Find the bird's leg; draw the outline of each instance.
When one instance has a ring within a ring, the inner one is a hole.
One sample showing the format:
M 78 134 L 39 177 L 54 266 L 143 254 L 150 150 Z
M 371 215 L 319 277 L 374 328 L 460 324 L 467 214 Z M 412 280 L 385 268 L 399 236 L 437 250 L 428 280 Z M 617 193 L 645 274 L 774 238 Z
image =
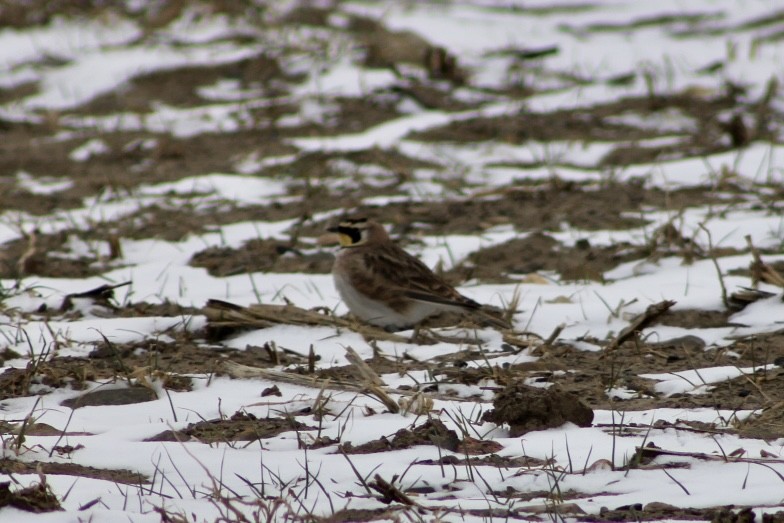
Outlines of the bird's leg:
M 416 324 L 413 329 L 413 331 L 412 335 L 410 339 L 410 342 L 415 343 L 418 339 L 420 335 L 421 324 Z

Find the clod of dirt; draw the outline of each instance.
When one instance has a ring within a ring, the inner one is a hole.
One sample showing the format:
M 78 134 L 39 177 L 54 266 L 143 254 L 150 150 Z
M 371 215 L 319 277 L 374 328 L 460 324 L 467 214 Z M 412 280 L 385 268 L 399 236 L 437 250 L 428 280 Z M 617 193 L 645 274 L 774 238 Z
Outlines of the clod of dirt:
M 784 436 L 784 402 L 780 402 L 763 410 L 761 414 L 753 416 L 743 421 L 738 428 L 738 432 L 742 437 L 755 438 L 770 440 L 774 440 Z
M 494 453 L 488 455 L 480 457 L 473 457 L 453 455 L 446 455 L 437 460 L 422 460 L 415 462 L 419 465 L 448 465 L 471 466 L 492 466 L 500 468 L 529 468 L 542 467 L 552 462 L 526 456 L 514 457 L 502 457 Z
M 7 368 L 0 376 L 0 399 L 32 395 L 31 386 L 35 385 L 56 388 L 67 386 L 75 390 L 83 390 L 86 386 L 86 382 L 96 379 L 95 370 L 91 365 L 86 365 L 84 359 L 72 357 L 57 357 L 28 368 Z M 36 394 L 44 393 L 45 389 L 37 387 Z
M 55 475 L 59 476 L 63 475 L 96 479 L 117 483 L 136 485 L 149 482 L 148 478 L 142 474 L 125 469 L 100 469 L 81 465 L 71 462 L 61 462 L 20 461 L 3 457 L 0 461 L 0 473 L 7 474 L 30 474 L 41 473 L 48 476 Z
M 11 506 L 24 511 L 38 513 L 63 510 L 57 498 L 45 481 L 35 484 L 23 489 L 13 492 L 11 491 L 10 486 L 11 482 L 0 482 L 0 507 Z
M 612 510 L 603 507 L 599 514 L 595 515 L 589 515 L 579 519 L 580 521 L 587 522 L 630 521 L 639 521 L 644 520 L 648 521 L 671 520 L 679 519 L 690 520 L 705 520 L 710 517 L 710 513 L 707 509 L 684 508 L 680 508 L 661 503 L 662 504 L 651 503 L 644 506 L 638 503 L 618 507 Z
M 324 523 L 340 523 L 381 521 L 394 520 L 399 519 L 395 510 L 396 507 L 390 508 L 385 507 L 374 509 L 354 509 L 346 508 L 336 511 L 331 515 L 320 520 Z
M 57 254 L 68 251 L 69 234 L 64 233 L 44 234 L 34 231 L 23 237 L 4 243 L 1 250 L 0 261 L 0 278 L 15 278 L 31 275 L 66 278 L 84 278 L 100 272 L 97 268 L 92 266 L 98 259 L 88 256 L 64 257 Z
M 401 429 L 397 431 L 391 440 L 383 437 L 355 447 L 348 441 L 341 446 L 342 451 L 348 454 L 364 454 L 409 448 L 416 445 L 434 445 L 456 453 L 460 447 L 460 441 L 456 433 L 448 428 L 439 420 L 432 419 L 413 429 Z
M 293 419 L 281 418 L 271 418 L 259 419 L 251 414 L 238 411 L 228 419 L 217 419 L 205 421 L 190 425 L 181 431 L 165 431 L 144 441 L 186 441 L 194 437 L 203 443 L 237 441 L 254 441 L 259 439 L 273 437 L 283 432 L 295 430 L 311 430 L 311 428 Z
M 547 389 L 536 388 L 517 383 L 508 386 L 496 396 L 493 403 L 494 409 L 484 414 L 483 420 L 498 424 L 507 423 L 510 427 L 510 437 L 517 437 L 531 431 L 559 427 L 568 421 L 582 427 L 589 427 L 593 420 L 593 411 L 572 394 L 555 388 Z
M 667 326 L 682 327 L 690 329 L 701 328 L 716 328 L 728 326 L 728 320 L 733 311 L 715 311 L 695 309 L 686 309 L 684 310 L 670 310 L 659 316 L 656 323 Z
M 491 454 L 503 450 L 504 446 L 496 441 L 488 439 L 478 439 L 466 436 L 461 443 L 460 448 L 460 453 L 467 455 Z
M 711 519 L 711 523 L 755 523 L 756 517 L 751 508 L 747 507 L 737 512 L 735 512 L 729 508 L 721 509 L 713 513 Z
M 112 389 L 102 389 L 84 394 L 75 398 L 71 398 L 61 402 L 61 405 L 75 409 L 87 406 L 122 405 L 141 403 L 158 399 L 156 393 L 152 390 L 146 387 L 140 386 L 132 386 L 132 387 Z

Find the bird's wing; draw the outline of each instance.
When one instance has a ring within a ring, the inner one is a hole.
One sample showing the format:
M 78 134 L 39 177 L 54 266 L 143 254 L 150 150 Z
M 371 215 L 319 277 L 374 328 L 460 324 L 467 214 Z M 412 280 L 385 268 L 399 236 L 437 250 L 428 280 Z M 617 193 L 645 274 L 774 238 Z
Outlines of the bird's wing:
M 478 303 L 462 295 L 444 280 L 435 274 L 421 261 L 395 245 L 390 245 L 380 249 L 369 250 L 365 255 L 364 260 L 366 268 L 374 273 L 376 277 L 384 281 L 386 286 L 390 289 L 401 293 L 411 299 L 467 309 L 476 309 L 480 307 Z

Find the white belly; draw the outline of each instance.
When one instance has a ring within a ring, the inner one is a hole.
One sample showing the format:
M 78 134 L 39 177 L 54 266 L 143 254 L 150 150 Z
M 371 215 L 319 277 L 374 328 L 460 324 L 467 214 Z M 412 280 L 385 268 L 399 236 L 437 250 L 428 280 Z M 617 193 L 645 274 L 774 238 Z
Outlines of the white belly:
M 400 329 L 410 327 L 428 317 L 441 312 L 442 308 L 437 306 L 422 302 L 413 302 L 406 310 L 404 315 L 392 309 L 383 303 L 373 299 L 359 292 L 342 276 L 333 273 L 335 286 L 344 302 L 351 312 L 361 320 L 374 325 L 389 329 Z

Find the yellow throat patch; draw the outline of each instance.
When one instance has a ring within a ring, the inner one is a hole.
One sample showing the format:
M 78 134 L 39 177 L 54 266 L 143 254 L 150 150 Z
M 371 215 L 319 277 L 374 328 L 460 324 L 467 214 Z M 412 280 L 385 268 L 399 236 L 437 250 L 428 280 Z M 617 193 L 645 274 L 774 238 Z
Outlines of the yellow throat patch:
M 351 237 L 351 236 L 348 235 L 343 233 L 337 233 L 338 235 L 338 239 L 341 246 L 345 247 L 353 245 L 353 241 Z

